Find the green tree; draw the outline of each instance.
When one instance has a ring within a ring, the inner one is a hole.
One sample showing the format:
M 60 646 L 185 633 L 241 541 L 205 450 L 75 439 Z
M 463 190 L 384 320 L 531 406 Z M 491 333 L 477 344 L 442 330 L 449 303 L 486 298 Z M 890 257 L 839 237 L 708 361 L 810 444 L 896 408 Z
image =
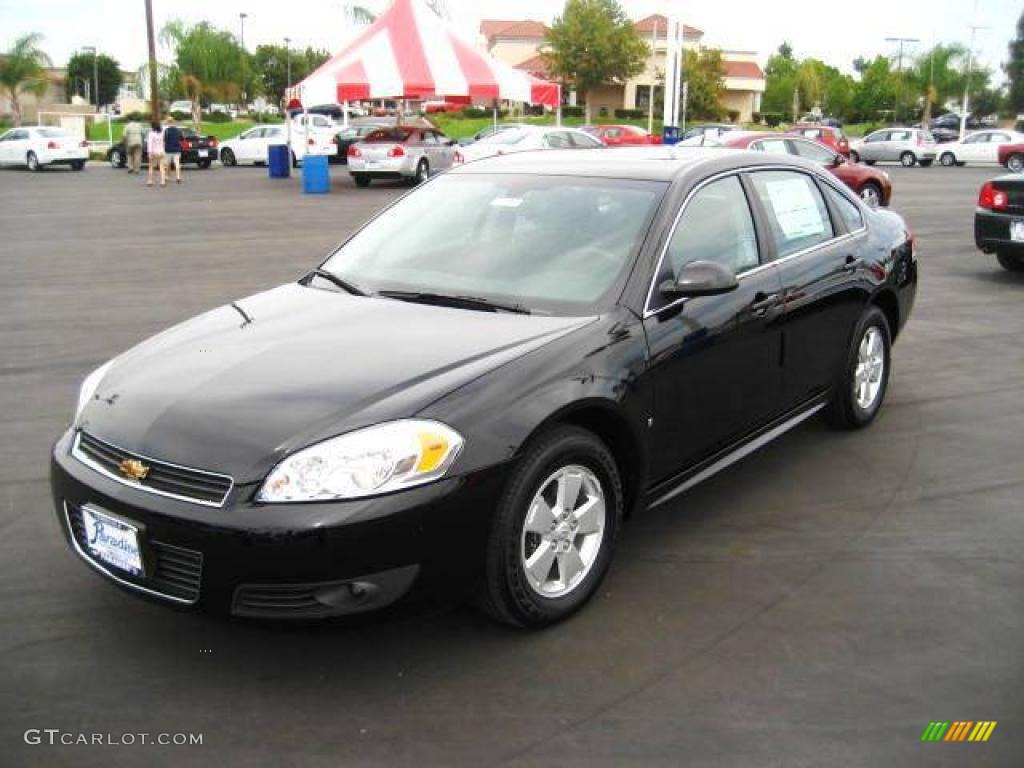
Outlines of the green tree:
M 648 46 L 641 38 L 627 14 L 616 0 L 567 0 L 561 15 L 556 18 L 546 36 L 546 48 L 543 54 L 552 75 L 566 84 L 571 84 L 585 96 L 595 87 L 608 83 L 623 82 L 643 71 L 649 52 Z M 586 107 L 586 118 L 591 119 L 589 98 Z
M 939 44 L 919 55 L 906 75 L 905 85 L 922 101 L 923 107 L 922 119 L 926 122 L 932 118 L 935 105 L 940 106 L 962 93 L 966 48 L 958 44 Z
M 1015 114 L 1024 112 L 1024 11 L 1017 23 L 1016 38 L 1009 43 L 1008 50 L 1008 61 L 1003 66 L 1008 79 L 1007 107 Z
M 258 90 L 265 98 L 274 103 L 282 101 L 286 88 L 299 82 L 330 58 L 329 52 L 309 47 L 304 50 L 292 50 L 291 55 L 291 83 L 288 82 L 288 50 L 285 46 L 275 45 L 261 45 L 256 48 L 253 58 L 254 67 L 259 73 Z
M 687 49 L 684 54 L 683 77 L 688 85 L 687 113 L 696 119 L 721 119 L 723 112 L 721 100 L 725 85 L 725 67 L 721 52 L 716 49 L 702 49 L 698 51 Z
M 96 62 L 96 71 L 99 81 L 99 98 L 96 103 L 103 105 L 115 102 L 123 80 L 118 61 L 107 55 L 78 52 L 72 56 L 67 65 L 67 85 L 69 90 L 84 98 L 86 91 L 85 83 L 89 83 L 88 91 L 94 90 L 94 58 Z
M 791 111 L 794 92 L 797 86 L 797 71 L 799 64 L 794 57 L 792 46 L 787 43 L 783 43 L 775 54 L 769 58 L 765 68 L 766 80 L 766 90 L 762 98 L 762 112 L 783 114 Z
M 45 78 L 45 68 L 51 64 L 49 57 L 40 47 L 43 37 L 37 33 L 31 33 L 18 38 L 13 45 L 0 59 L 0 88 L 10 98 L 15 126 L 20 126 L 22 122 L 21 95 L 32 94 L 38 97 L 45 93 L 48 84 Z
M 238 102 L 245 85 L 246 72 L 253 72 L 253 67 L 246 67 L 244 63 L 248 56 L 233 34 L 204 21 L 191 26 L 179 20 L 172 20 L 165 25 L 160 34 L 161 41 L 174 51 L 174 64 L 169 73 L 169 78 L 177 82 L 184 97 L 193 102 L 193 120 L 198 123 L 201 107 L 212 102 Z
M 887 57 L 879 55 L 866 64 L 852 101 L 852 116 L 855 121 L 874 121 L 892 113 L 896 91 L 896 84 L 890 61 Z

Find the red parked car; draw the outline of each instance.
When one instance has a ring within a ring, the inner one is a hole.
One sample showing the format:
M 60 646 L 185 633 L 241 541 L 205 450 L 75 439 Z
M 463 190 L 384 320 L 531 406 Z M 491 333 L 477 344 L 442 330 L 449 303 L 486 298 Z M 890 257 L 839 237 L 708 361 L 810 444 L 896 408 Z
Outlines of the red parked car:
M 661 144 L 661 136 L 655 136 L 640 128 L 630 125 L 586 125 L 580 129 L 600 139 L 609 147 L 646 145 Z
M 807 123 L 797 123 L 786 133 L 790 135 L 796 135 L 817 141 L 831 148 L 845 157 L 849 157 L 850 151 L 849 143 L 841 128 Z
M 835 150 L 819 142 L 793 135 L 766 132 L 724 134 L 718 142 L 719 146 L 799 156 L 823 166 L 861 197 L 866 204 L 872 207 L 889 205 L 892 193 L 892 185 L 888 174 L 884 171 L 862 164 L 853 164 Z
M 999 164 L 1017 173 L 1024 171 L 1024 143 L 1009 143 L 998 146 L 998 160 Z

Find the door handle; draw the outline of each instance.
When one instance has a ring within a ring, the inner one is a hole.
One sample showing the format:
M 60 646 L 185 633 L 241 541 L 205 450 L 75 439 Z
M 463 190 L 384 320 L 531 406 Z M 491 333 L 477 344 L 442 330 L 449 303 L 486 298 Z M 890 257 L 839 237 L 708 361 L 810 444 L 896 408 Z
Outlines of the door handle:
M 843 270 L 847 272 L 853 272 L 860 268 L 863 264 L 863 259 L 855 256 L 851 254 L 846 256 L 845 262 Z
M 773 308 L 777 306 L 780 302 L 780 297 L 779 293 L 767 294 L 763 292 L 758 292 L 750 306 L 751 313 L 757 317 L 763 317 Z

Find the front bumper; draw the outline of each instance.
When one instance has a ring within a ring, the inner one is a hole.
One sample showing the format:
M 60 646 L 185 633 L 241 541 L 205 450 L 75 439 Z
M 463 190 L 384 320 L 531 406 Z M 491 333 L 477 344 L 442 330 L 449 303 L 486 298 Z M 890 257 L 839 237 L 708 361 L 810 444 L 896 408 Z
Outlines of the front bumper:
M 472 583 L 479 572 L 486 538 L 505 474 L 503 467 L 465 478 L 455 478 L 376 498 L 330 503 L 264 505 L 253 502 L 259 484 L 235 485 L 222 508 L 213 508 L 161 496 L 110 479 L 71 456 L 73 432 L 69 431 L 54 446 L 50 478 L 58 522 L 71 548 L 96 571 L 125 588 L 148 597 L 240 615 L 268 618 L 316 618 L 378 609 L 398 600 L 415 586 L 449 588 Z M 80 515 L 84 505 L 123 520 L 138 528 L 145 574 L 137 577 L 101 562 L 88 551 Z
M 1024 241 L 1017 241 L 1011 240 L 1010 235 L 1011 221 L 1024 221 L 1024 212 L 1016 214 L 995 212 L 980 208 L 976 208 L 974 232 L 976 247 L 986 253 L 1002 252 L 1007 253 L 1024 254 Z

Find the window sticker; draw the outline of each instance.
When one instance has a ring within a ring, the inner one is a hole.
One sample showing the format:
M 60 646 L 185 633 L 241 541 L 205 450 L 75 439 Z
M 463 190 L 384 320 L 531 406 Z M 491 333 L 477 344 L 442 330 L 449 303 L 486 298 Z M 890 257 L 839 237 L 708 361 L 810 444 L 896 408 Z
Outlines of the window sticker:
M 820 235 L 825 232 L 825 225 L 822 219 L 815 196 L 803 178 L 767 181 L 765 186 L 773 211 L 784 236 L 788 240 L 793 240 Z
M 493 207 L 508 208 L 517 208 L 522 205 L 523 201 L 522 198 L 496 198 L 491 201 L 490 205 Z

